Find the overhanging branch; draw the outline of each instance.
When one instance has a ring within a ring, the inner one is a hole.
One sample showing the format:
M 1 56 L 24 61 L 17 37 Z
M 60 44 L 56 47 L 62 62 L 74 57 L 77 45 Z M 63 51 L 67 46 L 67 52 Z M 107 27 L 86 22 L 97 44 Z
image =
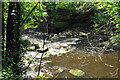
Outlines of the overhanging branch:
M 27 19 L 32 12 L 37 6 L 39 2 L 34 6 L 34 7 L 29 13 L 23 21 L 20 26 L 21 27 Z

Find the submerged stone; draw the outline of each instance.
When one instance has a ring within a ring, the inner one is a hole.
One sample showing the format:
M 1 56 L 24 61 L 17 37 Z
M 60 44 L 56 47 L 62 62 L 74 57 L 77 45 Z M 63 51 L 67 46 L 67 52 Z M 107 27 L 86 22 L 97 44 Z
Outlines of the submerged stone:
M 70 71 L 69 72 L 75 76 L 85 76 L 85 72 L 84 72 L 81 70 L 76 69 L 74 70 L 75 69 L 70 69 Z

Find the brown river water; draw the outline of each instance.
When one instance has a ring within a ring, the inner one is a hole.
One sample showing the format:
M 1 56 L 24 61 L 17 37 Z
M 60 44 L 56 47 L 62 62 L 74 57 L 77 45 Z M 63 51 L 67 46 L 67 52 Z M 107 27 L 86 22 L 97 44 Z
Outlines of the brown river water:
M 42 71 L 47 70 L 51 72 L 55 76 L 53 77 L 60 78 L 74 78 L 74 76 L 70 74 L 68 70 L 73 69 L 79 69 L 85 72 L 86 76 L 84 77 L 95 78 L 117 78 L 118 76 L 118 53 L 111 54 L 107 54 L 93 53 L 87 53 L 76 50 L 72 51 L 67 53 L 68 54 L 64 54 L 61 56 L 53 56 L 46 58 L 43 59 L 43 62 L 47 60 L 52 61 L 42 66 L 42 68 L 45 68 L 40 70 Z M 57 74 L 56 71 L 59 69 L 57 68 L 61 68 L 65 70 L 61 73 Z M 47 76 L 46 74 L 45 76 Z
M 61 52 L 64 50 L 55 49 L 56 47 L 56 45 L 59 49 L 59 46 L 65 44 L 64 46 L 68 45 L 68 40 L 62 43 L 49 43 L 46 47 L 52 48 L 49 51 L 49 52 L 51 55 L 47 57 L 43 57 L 41 68 L 41 70 L 40 75 L 44 75 L 45 77 L 64 78 L 76 78 L 76 76 L 75 76 L 70 73 L 69 72 L 70 69 L 78 69 L 83 71 L 84 73 L 85 71 L 85 76 L 82 77 L 84 78 L 118 78 L 118 64 L 120 60 L 118 60 L 118 55 L 120 52 L 113 53 L 107 54 L 95 53 L 91 53 L 83 52 L 77 49 L 75 49 L 66 53 L 66 50 L 65 53 Z M 30 65 L 31 67 L 32 68 L 28 70 L 27 76 L 33 78 L 38 75 L 38 69 L 40 58 L 42 56 L 38 56 L 38 58 L 35 58 L 34 63 Z M 29 41 L 39 43 L 40 46 L 42 42 L 41 40 L 34 37 L 30 37 L 27 35 L 26 35 L 23 37 L 29 40 Z M 28 52 L 28 54 L 30 54 L 34 55 L 37 53 L 34 51 L 32 52 Z M 61 53 L 63 53 L 62 55 L 58 56 L 59 55 L 55 55 L 58 54 Z M 62 69 L 62 71 L 60 72 L 57 71 L 60 69 Z M 50 47 L 49 46 L 49 44 L 50 44 Z M 57 44 L 61 44 L 59 45 Z M 54 46 L 55 48 L 53 48 Z M 26 60 L 25 62 L 27 62 Z

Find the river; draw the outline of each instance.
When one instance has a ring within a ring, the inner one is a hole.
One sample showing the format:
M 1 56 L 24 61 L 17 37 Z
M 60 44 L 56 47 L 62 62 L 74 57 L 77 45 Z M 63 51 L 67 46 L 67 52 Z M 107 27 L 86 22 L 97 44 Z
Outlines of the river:
M 49 48 L 49 50 L 46 55 L 43 56 L 43 57 L 40 74 L 42 76 L 54 78 L 74 78 L 79 77 L 74 75 L 69 72 L 71 69 L 75 69 L 82 70 L 84 73 L 85 71 L 85 76 L 81 76 L 84 78 L 117 78 L 118 76 L 118 52 L 110 53 L 110 54 L 94 53 L 95 52 L 91 53 L 85 52 L 80 50 L 74 46 L 71 45 L 77 44 L 77 41 L 81 39 L 79 38 L 66 38 L 62 37 L 62 40 L 56 41 L 52 41 L 50 40 L 46 41 L 47 43 L 45 46 L 45 48 Z M 23 76 L 30 78 L 35 78 L 36 75 L 37 77 L 38 72 L 38 68 L 40 60 L 41 54 L 39 54 L 33 61 L 33 62 L 28 69 L 26 74 Z M 23 40 L 27 39 L 28 40 L 32 43 L 36 43 L 39 44 L 40 47 L 42 47 L 42 39 L 38 38 L 37 38 L 33 35 L 32 34 L 28 35 L 29 34 L 24 34 L 22 37 Z M 27 55 L 26 53 L 25 57 L 31 59 L 35 56 L 35 54 L 38 52 L 34 51 L 27 51 Z M 27 60 L 23 60 L 24 63 L 27 67 L 29 61 Z

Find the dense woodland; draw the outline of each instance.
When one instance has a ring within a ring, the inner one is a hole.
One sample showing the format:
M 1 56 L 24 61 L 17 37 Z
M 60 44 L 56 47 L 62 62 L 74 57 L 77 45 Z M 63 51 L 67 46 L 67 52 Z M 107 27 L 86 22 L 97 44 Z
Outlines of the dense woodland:
M 120 40 L 120 2 L 6 2 L 2 3 L 2 64 L 3 68 L 2 69 L 2 78 L 5 79 L 15 80 L 16 79 L 21 79 L 23 78 L 22 74 L 26 73 L 26 69 L 30 66 L 24 68 L 23 65 L 21 68 L 22 61 L 20 60 L 24 57 L 23 55 L 28 51 L 28 47 L 32 45 L 33 46 L 35 46 L 35 50 L 42 53 L 43 53 L 49 50 L 47 49 L 45 50 L 36 50 L 40 47 L 36 44 L 32 44 L 30 41 L 26 40 L 22 40 L 21 37 L 23 34 L 28 33 L 29 30 L 35 30 L 44 33 L 42 36 L 42 34 L 40 35 L 43 40 L 49 39 L 49 40 L 53 41 L 52 38 L 54 34 L 59 35 L 61 32 L 61 34 L 65 34 L 68 36 L 66 37 L 73 36 L 71 37 L 82 36 L 86 38 L 87 38 L 87 43 L 92 49 L 94 45 L 91 41 L 90 43 L 91 37 L 98 35 L 105 36 L 106 36 L 103 40 L 98 43 L 102 43 L 108 41 L 110 45 L 101 45 L 98 47 L 105 47 L 104 49 L 105 51 L 108 47 L 112 47 L 117 52 L 120 48 L 120 44 L 119 46 Z M 43 49 L 44 49 L 45 44 L 43 44 Z M 38 77 L 39 79 L 39 73 L 36 78 Z M 31 64 L 31 61 L 28 63 Z

